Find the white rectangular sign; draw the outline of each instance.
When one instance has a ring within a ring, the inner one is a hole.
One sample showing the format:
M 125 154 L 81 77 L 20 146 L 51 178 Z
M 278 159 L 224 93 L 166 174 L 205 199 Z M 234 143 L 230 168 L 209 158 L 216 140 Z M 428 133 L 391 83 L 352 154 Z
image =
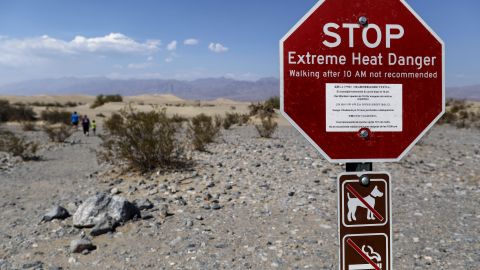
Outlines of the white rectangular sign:
M 363 128 L 368 128 L 374 132 L 401 132 L 403 127 L 403 104 L 402 100 L 403 92 L 403 88 L 401 84 L 326 84 L 326 132 L 357 132 Z

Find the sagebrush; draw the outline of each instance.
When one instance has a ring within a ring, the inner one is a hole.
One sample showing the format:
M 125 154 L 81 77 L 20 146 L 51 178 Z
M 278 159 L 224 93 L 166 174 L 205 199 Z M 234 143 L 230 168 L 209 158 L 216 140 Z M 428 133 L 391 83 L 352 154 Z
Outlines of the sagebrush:
M 278 127 L 277 123 L 272 116 L 268 116 L 261 118 L 261 123 L 256 125 L 255 126 L 258 133 L 262 138 L 271 138 L 274 133 Z
M 98 95 L 96 98 L 96 99 L 92 105 L 90 107 L 93 109 L 102 106 L 107 103 L 114 102 L 121 102 L 123 101 L 123 97 L 121 95 L 117 94 L 115 95 Z
M 10 104 L 10 102 L 6 100 L 0 100 L 0 122 L 17 121 L 21 122 L 22 121 L 36 121 L 36 114 L 31 107 L 27 106 L 23 104 Z
M 73 131 L 71 127 L 67 125 L 63 124 L 59 124 L 61 125 L 46 125 L 42 128 L 52 142 L 64 143 L 73 133 Z
M 108 135 L 102 136 L 104 140 L 103 144 L 104 150 L 100 154 L 100 158 L 113 163 L 124 162 L 131 168 L 145 172 L 159 168 L 167 168 L 177 165 L 182 162 L 183 146 L 176 138 L 177 132 L 181 126 L 168 117 L 165 109 L 161 110 L 154 109 L 148 112 L 139 112 L 130 107 L 123 110 L 118 114 L 113 114 L 110 118 L 106 120 L 104 127 Z
M 195 150 L 201 151 L 205 151 L 206 145 L 213 142 L 218 135 L 220 131 L 220 126 L 217 119 L 215 123 L 213 118 L 204 114 L 201 114 L 191 119 L 188 125 L 187 135 L 191 142 Z
M 22 158 L 22 160 L 35 160 L 39 158 L 36 154 L 39 148 L 39 146 L 37 143 L 28 141 L 24 138 L 20 137 L 9 131 L 0 130 L 0 151 L 9 153 L 13 155 L 13 156 L 17 156 Z
M 52 109 L 48 109 L 41 112 L 41 119 L 49 124 L 59 124 L 59 123 L 68 125 L 70 122 L 71 113 L 67 111 L 58 109 Z

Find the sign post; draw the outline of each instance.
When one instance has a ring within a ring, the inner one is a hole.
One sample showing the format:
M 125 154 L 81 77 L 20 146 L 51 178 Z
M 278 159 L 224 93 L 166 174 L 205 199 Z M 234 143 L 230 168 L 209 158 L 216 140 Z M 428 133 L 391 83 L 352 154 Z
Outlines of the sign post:
M 373 172 L 373 162 L 399 162 L 445 112 L 445 76 L 444 43 L 404 0 L 321 0 L 280 40 L 280 94 L 282 114 L 329 162 L 346 163 L 347 173 L 339 176 L 339 212 L 340 270 L 377 269 L 392 270 L 391 223 L 391 177 L 386 173 Z

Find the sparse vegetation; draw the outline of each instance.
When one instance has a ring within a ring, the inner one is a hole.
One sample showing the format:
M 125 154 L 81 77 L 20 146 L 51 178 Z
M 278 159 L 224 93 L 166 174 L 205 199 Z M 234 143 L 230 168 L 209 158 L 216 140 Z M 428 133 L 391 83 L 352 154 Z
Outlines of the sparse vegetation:
M 245 114 L 231 113 L 226 112 L 225 117 L 223 120 L 223 128 L 227 130 L 230 129 L 231 126 L 235 124 L 239 125 L 239 126 L 247 124 L 250 118 L 250 116 Z
M 0 130 L 0 151 L 7 152 L 15 156 L 21 157 L 23 161 L 31 160 L 35 160 L 39 158 L 36 156 L 39 146 L 36 142 L 28 142 L 25 138 L 19 137 L 10 131 Z
M 28 106 L 41 107 L 56 107 L 61 108 L 72 107 L 76 107 L 80 105 L 82 105 L 82 103 L 80 103 L 69 101 L 65 103 L 55 102 L 44 102 L 34 101 L 36 102 L 32 102 L 28 103 Z M 24 104 L 22 103 L 15 103 L 18 104 Z
M 46 125 L 42 128 L 52 142 L 64 143 L 73 133 L 72 128 L 64 124 L 59 124 L 61 125 Z
M 467 102 L 464 100 L 458 100 L 448 99 L 446 106 L 446 111 L 443 117 L 439 120 L 439 124 L 449 124 L 457 127 L 458 128 L 466 128 L 475 127 L 480 128 L 480 113 L 476 112 L 473 107 L 472 109 L 472 104 Z
M 213 118 L 204 114 L 201 114 L 191 119 L 188 126 L 187 135 L 190 140 L 195 150 L 201 151 L 205 151 L 206 145 L 213 142 L 218 135 L 221 127 L 217 124 L 218 122 L 214 123 Z
M 262 138 L 271 138 L 278 126 L 273 116 L 266 116 L 261 118 L 261 124 L 259 124 L 255 125 L 256 128 L 259 134 Z
M 36 123 L 32 121 L 23 121 L 22 123 L 21 121 L 22 130 L 25 131 L 36 131 Z
M 95 101 L 94 102 L 90 107 L 93 109 L 102 106 L 107 103 L 116 102 L 123 102 L 123 98 L 122 96 L 117 94 L 118 95 L 99 95 L 97 96 Z
M 70 119 L 71 113 L 63 110 L 55 109 L 48 109 L 46 110 L 41 112 L 41 119 L 46 122 L 50 124 L 56 124 L 61 123 L 66 125 L 70 124 Z
M 124 161 L 128 164 L 130 168 L 139 170 L 145 172 L 158 168 L 168 168 L 174 165 L 178 165 L 181 159 L 183 149 L 180 143 L 176 138 L 178 124 L 166 115 L 166 110 L 153 110 L 149 112 L 139 112 L 130 107 L 121 111 L 120 114 L 114 114 L 106 121 L 104 126 L 109 136 L 103 136 L 104 141 L 103 144 L 105 151 L 99 155 L 101 159 L 112 162 Z
M 280 107 L 280 101 L 279 97 L 272 97 L 262 103 L 257 103 L 255 104 L 253 103 L 249 105 L 250 112 L 250 116 L 259 116 L 260 118 L 264 118 L 275 115 L 275 109 L 279 109 Z
M 181 124 L 185 122 L 188 122 L 189 121 L 188 118 L 185 117 L 177 114 L 174 114 L 171 118 L 172 121 L 176 123 Z
M 96 117 L 103 118 L 107 117 L 102 113 L 98 113 L 97 115 L 96 113 Z
M 36 115 L 32 108 L 23 104 L 10 104 L 10 102 L 6 100 L 0 100 L 0 123 L 2 122 L 15 121 L 35 121 L 36 119 Z

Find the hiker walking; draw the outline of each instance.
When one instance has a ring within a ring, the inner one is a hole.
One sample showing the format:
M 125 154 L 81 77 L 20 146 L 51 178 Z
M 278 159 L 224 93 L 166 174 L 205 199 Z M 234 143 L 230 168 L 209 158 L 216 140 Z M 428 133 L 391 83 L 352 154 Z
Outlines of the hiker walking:
M 79 114 L 78 116 L 77 112 L 74 112 L 71 117 L 71 122 L 72 126 L 76 128 L 77 129 L 78 129 L 79 119 Z
M 95 120 L 92 120 L 91 126 L 93 134 L 93 136 L 96 136 L 96 129 L 97 125 Z
M 85 115 L 82 120 L 82 124 L 84 135 L 89 136 L 90 122 L 90 121 L 87 115 Z

